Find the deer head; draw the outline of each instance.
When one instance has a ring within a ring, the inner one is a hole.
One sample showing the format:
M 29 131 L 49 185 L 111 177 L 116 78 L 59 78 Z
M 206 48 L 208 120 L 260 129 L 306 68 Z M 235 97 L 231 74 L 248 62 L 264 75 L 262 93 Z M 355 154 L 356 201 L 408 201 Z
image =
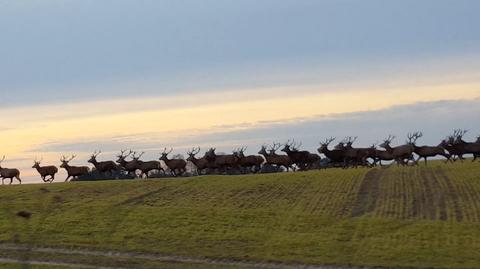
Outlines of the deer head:
M 67 168 L 69 166 L 69 162 L 73 160 L 76 156 L 77 155 L 72 155 L 69 159 L 65 158 L 67 157 L 63 155 L 61 159 L 59 160 L 63 163 L 59 166 L 62 168 Z
M 98 160 L 96 160 L 97 156 L 101 153 L 100 149 L 98 152 L 96 150 L 91 156 L 91 158 L 87 161 L 90 163 L 94 163 Z
M 320 145 L 320 147 L 318 149 L 319 152 L 322 152 L 328 148 L 329 144 L 335 140 L 337 138 L 333 137 L 332 137 L 325 139 L 325 141 L 319 143 Z
M 160 160 L 168 160 L 167 156 L 173 151 L 173 148 L 169 149 L 171 150 L 167 152 L 167 148 L 164 148 L 163 152 L 161 154 Z
M 127 150 L 121 150 L 121 151 L 120 155 L 117 155 L 118 161 L 117 159 L 117 163 L 120 163 L 125 162 L 126 158 L 132 154 L 133 153 L 131 149 L 128 153 L 127 152 L 126 154 Z
M 191 161 L 195 159 L 195 155 L 197 155 L 200 151 L 200 147 L 196 148 L 192 148 L 192 150 L 191 151 L 187 151 L 187 154 L 190 156 L 186 159 L 189 161 Z
M 383 143 L 379 145 L 380 147 L 384 148 L 390 146 L 391 143 L 396 137 L 392 135 L 389 135 L 388 138 L 384 139 Z

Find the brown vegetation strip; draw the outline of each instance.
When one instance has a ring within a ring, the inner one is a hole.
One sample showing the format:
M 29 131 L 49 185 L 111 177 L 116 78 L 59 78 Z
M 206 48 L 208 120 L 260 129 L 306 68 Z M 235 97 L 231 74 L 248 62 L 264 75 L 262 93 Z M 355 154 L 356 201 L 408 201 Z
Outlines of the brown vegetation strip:
M 379 193 L 380 181 L 384 172 L 384 169 L 372 169 L 366 174 L 360 186 L 357 197 L 356 201 L 354 202 L 354 206 L 351 213 L 351 217 L 359 217 L 365 215 L 369 213 L 374 212 Z
M 28 247 L 20 245 L 4 244 L 0 244 L 0 249 L 3 250 L 27 251 L 54 254 L 80 255 L 91 256 L 115 258 L 133 258 L 156 261 L 186 263 L 197 264 L 254 268 L 289 269 L 367 269 L 367 267 L 334 266 L 326 265 L 315 265 L 295 263 L 264 262 L 246 261 L 242 261 L 230 259 L 222 259 L 202 258 L 155 254 L 147 254 L 123 252 L 76 249 L 53 248 L 47 247 Z M 101 268 L 110 269 L 110 267 L 95 266 L 89 265 L 48 261 L 28 260 L 28 261 L 16 259 L 0 258 L 0 262 L 7 263 L 13 263 L 39 265 L 61 266 L 75 268 Z

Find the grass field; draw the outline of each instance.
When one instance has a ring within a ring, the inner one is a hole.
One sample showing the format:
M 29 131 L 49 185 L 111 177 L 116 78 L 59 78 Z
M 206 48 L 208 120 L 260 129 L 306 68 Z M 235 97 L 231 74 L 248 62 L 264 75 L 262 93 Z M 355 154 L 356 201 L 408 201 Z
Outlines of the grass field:
M 242 268 L 257 262 L 351 266 L 365 266 L 439 268 L 480 268 L 480 167 L 480 163 L 447 164 L 433 162 L 427 167 L 356 169 L 343 170 L 339 169 L 293 173 L 235 176 L 209 176 L 181 179 L 84 182 L 0 187 L 0 243 L 5 246 L 47 247 L 73 249 L 103 250 L 229 261 L 246 261 Z M 28 251 L 0 251 L 0 257 L 66 261 L 113 266 L 119 263 L 148 268 L 158 267 L 161 261 L 146 261 L 139 258 L 121 258 L 101 259 L 82 254 L 48 257 L 48 253 L 32 249 Z M 236 268 L 227 264 L 178 263 L 163 261 L 162 268 Z M 22 210 L 33 213 L 29 220 L 15 215 Z

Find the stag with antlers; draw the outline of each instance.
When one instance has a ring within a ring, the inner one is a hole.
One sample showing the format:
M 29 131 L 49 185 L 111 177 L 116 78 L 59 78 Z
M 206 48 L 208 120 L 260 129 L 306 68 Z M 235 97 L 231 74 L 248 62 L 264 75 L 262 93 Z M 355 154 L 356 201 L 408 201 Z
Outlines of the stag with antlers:
M 4 179 L 10 179 L 10 183 L 8 184 L 12 184 L 13 180 L 13 178 L 16 178 L 19 182 L 20 185 L 22 182 L 20 176 L 20 172 L 18 169 L 12 168 L 14 169 L 7 168 L 3 168 L 1 165 L 5 159 L 7 157 L 3 156 L 2 160 L 0 160 L 0 176 L 2 179 L 2 185 L 4 185 Z
M 352 165 L 356 168 L 358 165 L 367 166 L 371 166 L 367 159 L 369 158 L 373 159 L 375 164 L 376 157 L 376 153 L 375 148 L 370 147 L 368 148 L 353 148 L 353 144 L 357 139 L 357 137 L 347 137 L 336 146 L 335 145 L 335 149 L 344 151 L 344 157 L 345 167 Z
M 161 154 L 160 160 L 164 162 L 171 172 L 173 176 L 182 175 L 186 170 L 186 161 L 182 159 L 169 159 L 168 156 L 173 150 L 173 148 L 171 148 L 167 153 L 167 148 L 164 148 L 163 152 Z
M 146 177 L 148 180 L 150 172 L 155 170 L 164 172 L 164 170 L 162 167 L 160 162 L 155 160 L 151 161 L 143 161 L 139 159 L 144 155 L 145 152 L 140 153 L 140 155 L 136 156 L 136 152 L 133 152 L 132 159 L 132 161 L 127 163 L 127 167 L 130 169 L 137 168 L 134 170 L 140 170 L 140 178 Z
M 395 138 L 396 137 L 391 135 L 386 139 L 384 141 L 380 146 L 393 155 L 394 158 L 397 163 L 397 165 L 408 165 L 408 162 L 411 161 L 415 162 L 414 155 L 413 157 L 414 148 L 412 144 L 412 143 L 414 136 L 413 134 L 409 133 L 407 137 L 408 137 L 406 144 L 395 147 L 391 147 L 391 143 Z
M 55 177 L 55 176 L 58 172 L 58 168 L 55 166 L 40 166 L 40 165 L 43 160 L 43 158 L 40 160 L 35 159 L 32 168 L 35 168 L 40 175 L 43 181 L 52 183 L 54 181 Z M 47 177 L 48 176 L 51 178 L 47 179 Z
M 67 173 L 67 177 L 64 182 L 66 182 L 71 178 L 76 179 L 81 176 L 85 176 L 89 174 L 89 168 L 85 166 L 70 166 L 69 163 L 71 161 L 76 157 L 76 155 L 72 155 L 70 159 L 68 159 L 64 156 L 60 159 L 61 163 L 60 168 L 66 169 Z
M 313 154 L 308 151 L 300 151 L 299 148 L 301 145 L 301 143 L 296 143 L 293 139 L 290 143 L 290 139 L 284 146 L 282 150 L 281 151 L 285 152 L 296 166 L 298 166 L 300 170 L 307 170 L 311 168 L 316 164 L 320 162 L 320 158 L 317 154 Z
M 344 150 L 334 149 L 332 150 L 328 149 L 329 144 L 335 140 L 335 138 L 331 137 L 320 143 L 320 147 L 317 150 L 319 153 L 325 155 L 325 157 L 329 159 L 333 166 L 335 166 L 339 165 L 344 167 L 345 165 L 345 152 Z
M 193 163 L 196 168 L 196 171 L 197 175 L 203 174 L 202 173 L 202 171 L 208 168 L 211 168 L 210 163 L 206 158 L 206 157 L 197 158 L 195 157 L 200 151 L 200 147 L 196 148 L 191 149 L 193 150 L 187 151 L 187 153 L 189 156 L 186 160 L 192 163 Z
M 435 146 L 420 146 L 420 147 L 416 145 L 416 141 L 423 136 L 423 132 L 415 132 L 410 142 L 412 146 L 413 144 L 415 154 L 419 156 L 415 163 L 418 163 L 423 157 L 425 165 L 427 165 L 427 158 L 432 157 L 434 157 L 439 155 L 445 157 L 447 162 L 449 161 L 451 156 L 445 150 L 441 145 Z
M 247 148 L 248 147 L 243 147 L 238 149 L 235 153 L 238 156 L 239 162 L 240 167 L 244 169 L 248 172 L 251 172 L 256 173 L 262 169 L 262 165 L 265 161 L 263 157 L 254 155 L 249 155 L 247 157 L 244 153 Z
M 118 158 L 116 162 L 120 165 L 123 170 L 127 172 L 127 175 L 135 175 L 136 171 L 139 169 L 139 165 L 137 161 L 134 159 L 127 161 L 126 159 L 133 154 L 135 153 L 131 150 L 127 153 L 126 154 L 127 150 L 121 150 L 121 151 L 120 155 L 117 155 Z
M 210 150 L 205 153 L 205 158 L 211 163 L 213 167 L 223 170 L 223 172 L 227 172 L 228 169 L 239 170 L 239 159 L 237 155 L 235 154 L 217 155 L 215 151 L 216 151 L 216 148 L 210 148 Z
M 92 155 L 88 162 L 94 165 L 95 169 L 99 172 L 104 174 L 108 173 L 113 176 L 114 172 L 115 172 L 119 170 L 118 166 L 115 162 L 111 161 L 106 161 L 98 162 L 97 160 L 97 156 L 102 152 L 100 151 L 95 151 Z
M 473 156 L 474 157 L 472 161 L 475 161 L 480 154 L 480 143 L 474 142 L 467 142 L 463 140 L 463 136 L 467 133 L 467 130 L 463 130 L 457 129 L 459 130 L 455 130 L 454 134 L 455 140 L 452 144 L 457 147 L 462 153 L 462 155 L 467 154 L 472 154 Z
M 287 155 L 282 155 L 276 154 L 276 151 L 281 147 L 281 143 L 274 143 L 270 148 L 268 153 L 267 151 L 267 147 L 266 145 L 262 145 L 261 150 L 257 153 L 263 155 L 265 159 L 265 164 L 269 165 L 273 165 L 277 167 L 284 167 L 288 173 L 290 169 L 295 170 L 292 166 L 293 164 L 289 156 Z

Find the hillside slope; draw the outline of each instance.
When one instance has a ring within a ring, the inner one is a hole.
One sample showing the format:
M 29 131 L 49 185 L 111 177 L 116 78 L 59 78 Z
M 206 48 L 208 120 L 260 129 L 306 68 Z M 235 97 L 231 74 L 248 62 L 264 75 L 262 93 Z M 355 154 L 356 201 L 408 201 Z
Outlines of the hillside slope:
M 427 167 L 356 169 L 336 169 L 296 173 L 235 176 L 208 176 L 184 179 L 83 182 L 64 184 L 12 186 L 0 187 L 0 244 L 125 251 L 143 253 L 257 262 L 262 261 L 293 263 L 373 266 L 459 268 L 480 268 L 480 163 L 447 164 L 433 162 Z M 33 213 L 30 219 L 18 217 L 17 213 L 22 210 Z M 1 257 L 9 257 L 8 251 L 3 251 Z

